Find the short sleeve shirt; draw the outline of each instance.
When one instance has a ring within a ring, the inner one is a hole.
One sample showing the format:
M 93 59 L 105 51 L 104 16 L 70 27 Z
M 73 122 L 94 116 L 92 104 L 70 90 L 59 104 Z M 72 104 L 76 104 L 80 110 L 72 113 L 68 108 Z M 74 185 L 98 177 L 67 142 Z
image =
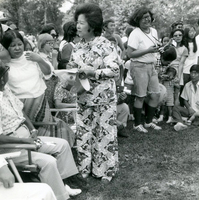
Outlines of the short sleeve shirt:
M 158 39 L 157 32 L 154 28 L 150 28 L 150 33 L 148 34 L 144 33 L 141 29 L 137 27 L 131 33 L 128 40 L 128 46 L 137 50 L 145 50 L 152 46 L 156 45 Z M 157 61 L 155 53 L 150 53 L 146 54 L 137 58 L 132 58 L 133 61 L 137 61 L 147 63 L 154 63 Z

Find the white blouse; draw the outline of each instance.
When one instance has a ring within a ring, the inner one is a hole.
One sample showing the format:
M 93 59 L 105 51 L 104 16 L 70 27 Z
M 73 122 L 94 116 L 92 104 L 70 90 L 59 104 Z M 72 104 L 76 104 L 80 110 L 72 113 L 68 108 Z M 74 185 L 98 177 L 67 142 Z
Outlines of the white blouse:
M 46 87 L 45 83 L 43 79 L 44 76 L 38 64 L 37 63 L 26 59 L 25 54 L 25 53 L 19 58 L 15 59 L 11 59 L 11 61 L 7 64 L 10 68 L 9 73 L 9 77 L 8 84 L 13 93 L 20 99 L 29 98 L 36 98 L 42 95 L 45 91 Z

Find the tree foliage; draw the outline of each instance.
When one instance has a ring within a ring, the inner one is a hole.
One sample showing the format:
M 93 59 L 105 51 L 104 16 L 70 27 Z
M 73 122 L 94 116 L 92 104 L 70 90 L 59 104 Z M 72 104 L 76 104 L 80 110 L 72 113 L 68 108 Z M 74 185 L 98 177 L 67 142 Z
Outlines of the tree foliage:
M 8 13 L 10 17 L 10 19 L 19 29 L 24 31 L 27 33 L 38 34 L 36 33 L 40 32 L 44 24 L 49 23 L 53 23 L 58 31 L 60 32 L 62 29 L 61 24 L 62 26 L 62 20 L 64 16 L 64 15 L 59 9 L 63 3 L 65 1 L 63 0 L 1 0 L 0 3 L 0 7 Z
M 18 26 L 20 30 L 23 30 L 27 33 L 31 33 L 35 34 L 39 32 L 45 23 L 53 23 L 59 32 L 61 33 L 62 29 L 62 24 L 69 20 L 73 20 L 73 17 L 76 6 L 82 3 L 89 2 L 97 3 L 102 9 L 104 18 L 114 17 L 116 22 L 117 30 L 122 34 L 125 29 L 128 25 L 128 21 L 129 17 L 137 7 L 144 5 L 151 9 L 154 14 L 155 20 L 153 24 L 161 35 L 161 33 L 168 32 L 170 31 L 170 27 L 172 23 L 178 20 L 183 20 L 185 24 L 196 24 L 198 20 L 197 14 L 199 11 L 199 7 L 198 0 L 134 0 L 66 0 L 74 4 L 73 5 L 72 8 L 65 13 L 65 15 L 61 13 L 59 9 L 65 0 L 0 0 L 0 8 L 6 10 L 9 14 L 11 16 L 11 20 Z
M 108 0 L 110 1 L 104 0 L 74 0 L 74 4 L 70 11 L 66 12 L 64 19 L 71 19 L 75 9 L 77 5 L 81 3 L 88 2 L 93 2 L 99 4 L 103 11 L 103 18 L 114 17 L 117 25 L 117 30 L 122 34 L 124 29 L 128 26 L 128 19 L 135 9 L 141 6 L 146 6 L 151 9 L 154 14 L 155 20 L 153 24 L 161 35 L 162 33 L 169 32 L 172 23 L 178 20 L 182 20 L 186 24 L 191 24 L 195 25 L 197 23 L 199 16 L 197 18 L 197 14 L 199 11 L 199 7 L 198 0 L 166 0 L 168 1 L 162 0 Z

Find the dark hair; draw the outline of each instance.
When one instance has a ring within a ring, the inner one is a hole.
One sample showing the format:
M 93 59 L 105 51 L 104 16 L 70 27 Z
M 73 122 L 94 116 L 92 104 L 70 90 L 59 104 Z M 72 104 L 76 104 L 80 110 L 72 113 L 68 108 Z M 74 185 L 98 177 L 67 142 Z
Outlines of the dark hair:
M 183 27 L 183 22 L 181 21 L 178 21 L 174 22 L 171 26 L 172 30 L 176 28 L 177 25 L 182 25 Z
M 192 66 L 190 69 L 190 72 L 195 71 L 198 73 L 199 73 L 199 65 L 197 64 L 193 65 Z
M 104 20 L 103 25 L 103 27 L 107 27 L 110 22 L 113 23 L 115 22 L 115 20 L 111 18 Z
M 16 30 L 9 30 L 5 32 L 3 37 L 2 40 L 1 44 L 3 45 L 5 49 L 8 49 L 10 45 L 14 39 L 19 38 L 23 43 L 24 45 L 24 40 L 21 34 Z
M 166 37 L 170 38 L 169 34 L 165 34 L 163 35 L 162 35 L 161 39 L 161 43 L 163 43 L 163 39 Z
M 174 76 L 175 77 L 177 73 L 176 69 L 173 67 L 168 67 L 165 72 L 166 74 L 170 72 L 172 72 Z
M 175 29 L 171 31 L 170 38 L 173 38 L 174 33 L 178 31 L 180 31 L 182 34 L 182 40 L 180 46 L 183 46 L 184 42 L 184 30 L 182 29 Z
M 134 29 L 134 27 L 130 26 L 129 26 L 125 29 L 125 33 L 128 38 L 130 34 Z
M 139 23 L 143 16 L 144 15 L 147 13 L 149 13 L 151 18 L 151 22 L 155 21 L 154 20 L 152 12 L 146 7 L 144 6 L 141 7 L 135 10 L 133 14 L 130 16 L 129 20 L 129 24 L 135 27 L 139 27 Z
M 84 3 L 86 4 L 82 4 L 78 6 L 77 6 L 74 17 L 76 23 L 79 15 L 83 14 L 85 17 L 89 25 L 93 30 L 95 36 L 100 36 L 102 32 L 103 24 L 102 10 L 100 8 L 97 4 L 91 3 Z
M 193 26 L 189 27 L 188 27 L 184 29 L 184 44 L 187 48 L 189 53 L 189 34 L 190 28 L 194 28 L 195 31 L 195 27 Z M 194 53 L 197 52 L 197 45 L 195 37 L 192 39 L 193 45 L 193 51 Z
M 54 30 L 55 30 L 57 36 L 57 38 L 59 34 L 58 34 L 57 30 L 56 30 L 54 25 L 52 24 L 54 23 L 50 23 L 45 25 L 44 26 L 39 34 L 43 34 L 46 33 L 51 34 L 51 31 Z
M 63 40 L 66 40 L 68 42 L 74 41 L 73 40 L 76 35 L 77 30 L 76 27 L 76 23 L 72 21 L 68 21 L 70 22 L 66 22 L 63 26 L 64 34 Z

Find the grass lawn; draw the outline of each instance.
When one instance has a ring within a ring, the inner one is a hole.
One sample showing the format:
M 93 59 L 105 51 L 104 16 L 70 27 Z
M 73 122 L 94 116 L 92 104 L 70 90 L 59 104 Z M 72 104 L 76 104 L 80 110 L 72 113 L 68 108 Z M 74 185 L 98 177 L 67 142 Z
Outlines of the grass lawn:
M 129 121 L 127 128 L 129 134 L 129 138 L 118 138 L 119 146 L 119 156 L 120 168 L 117 175 L 109 185 L 103 186 L 100 184 L 100 180 L 90 177 L 88 179 L 88 186 L 84 188 L 82 194 L 71 199 L 80 200 L 199 200 L 199 126 L 191 126 L 186 130 L 179 132 L 174 131 L 173 126 L 169 125 L 164 122 L 160 123 L 162 130 L 158 131 L 151 130 L 147 133 L 140 133 L 133 130 L 133 122 Z

